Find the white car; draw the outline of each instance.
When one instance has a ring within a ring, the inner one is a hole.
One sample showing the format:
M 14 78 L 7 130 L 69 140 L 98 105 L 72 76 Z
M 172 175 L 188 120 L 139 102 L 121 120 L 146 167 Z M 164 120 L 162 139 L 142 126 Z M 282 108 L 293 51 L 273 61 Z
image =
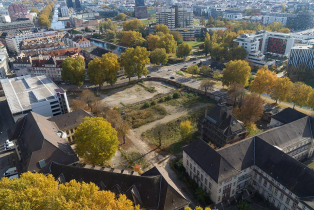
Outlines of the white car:
M 161 73 L 162 71 L 163 70 L 158 70 L 157 73 Z
M 6 140 L 6 142 L 4 144 L 4 150 L 7 151 L 14 150 L 15 148 L 14 143 L 12 141 Z

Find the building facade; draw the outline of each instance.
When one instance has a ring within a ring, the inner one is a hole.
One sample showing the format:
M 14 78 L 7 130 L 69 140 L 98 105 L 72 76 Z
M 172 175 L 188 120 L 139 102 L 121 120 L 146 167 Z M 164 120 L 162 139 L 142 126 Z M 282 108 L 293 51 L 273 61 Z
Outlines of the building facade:
M 10 71 L 9 64 L 8 66 L 9 60 L 9 59 L 6 53 L 0 52 L 0 77 L 3 77 L 7 75 Z
M 314 179 L 314 171 L 308 168 L 298 161 L 313 156 L 314 146 L 314 140 L 312 134 L 312 128 L 314 124 L 314 119 L 308 116 L 303 117 L 299 115 L 301 118 L 292 119 L 287 123 L 255 136 L 241 141 L 221 149 L 215 150 L 202 140 L 196 140 L 189 145 L 183 148 L 183 164 L 190 177 L 195 180 L 202 189 L 208 192 L 212 201 L 219 207 L 234 199 L 236 194 L 248 190 L 253 186 L 253 191 L 258 193 L 265 197 L 266 200 L 276 208 L 282 210 L 290 210 L 297 209 L 301 210 L 313 209 L 314 199 L 314 183 L 310 181 Z M 289 111 L 290 115 L 287 118 L 296 116 Z
M 156 24 L 160 24 L 167 25 L 170 30 L 175 28 L 176 27 L 175 14 L 175 10 L 174 8 L 168 9 L 164 9 L 163 7 L 162 11 L 157 13 L 156 16 Z
M 288 25 L 290 21 L 289 20 L 296 17 L 297 16 L 293 14 L 283 13 L 268 13 L 268 14 L 263 16 L 262 22 L 264 25 L 268 25 L 273 23 L 275 22 L 279 22 L 283 24 L 284 25 Z
M 16 19 L 21 18 L 27 18 L 25 17 L 30 18 L 26 16 L 29 14 L 26 12 L 28 11 L 26 6 L 23 4 L 10 4 L 8 8 L 8 11 L 12 22 L 14 22 Z
M 28 20 L 23 20 L 21 21 L 12 22 L 6 23 L 0 23 L 0 32 L 7 32 L 13 30 L 28 30 L 35 27 L 32 21 Z
M 185 28 L 193 26 L 193 13 L 192 9 L 184 7 L 175 7 L 175 27 L 178 28 Z
M 146 6 L 138 6 L 134 8 L 134 12 L 135 18 L 141 19 L 149 17 L 148 16 L 148 11 Z
M 308 45 L 306 46 L 296 46 L 291 49 L 291 52 L 289 57 L 288 66 L 291 67 L 305 66 L 308 70 L 310 70 L 314 69 L 314 49 L 312 45 Z
M 227 10 L 223 12 L 223 18 L 235 20 L 242 20 L 243 18 L 242 14 L 240 13 L 242 12 L 231 10 Z

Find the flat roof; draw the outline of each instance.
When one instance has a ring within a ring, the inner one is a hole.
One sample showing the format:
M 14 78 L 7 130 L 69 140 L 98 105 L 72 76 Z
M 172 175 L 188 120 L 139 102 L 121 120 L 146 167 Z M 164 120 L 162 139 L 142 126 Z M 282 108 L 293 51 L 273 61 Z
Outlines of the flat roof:
M 37 76 L 26 75 L 26 76 L 11 78 L 1 79 L 0 81 L 1 83 L 12 114 L 13 115 L 25 111 L 31 110 L 31 104 L 39 102 L 51 100 L 56 98 L 55 94 L 55 90 L 60 88 L 49 78 L 45 75 Z

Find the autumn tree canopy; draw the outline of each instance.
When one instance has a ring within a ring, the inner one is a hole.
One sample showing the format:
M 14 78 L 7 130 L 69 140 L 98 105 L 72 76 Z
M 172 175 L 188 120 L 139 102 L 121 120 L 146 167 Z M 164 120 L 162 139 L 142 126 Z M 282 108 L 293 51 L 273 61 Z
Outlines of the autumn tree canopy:
M 254 79 L 251 83 L 250 86 L 250 90 L 257 93 L 261 95 L 262 94 L 267 93 L 265 94 L 270 94 L 273 89 L 273 87 L 277 78 L 277 77 L 276 73 L 271 71 L 268 69 L 264 67 L 258 70 Z
M 251 68 L 247 62 L 243 60 L 234 60 L 236 61 L 231 61 L 226 64 L 226 68 L 223 71 L 223 76 L 222 80 L 223 84 L 228 86 L 234 83 L 242 84 L 242 85 L 247 87 L 250 74 Z
M 62 67 L 61 76 L 63 81 L 66 81 L 78 86 L 78 87 L 82 86 L 85 79 L 85 63 L 84 59 L 80 56 L 75 57 L 77 58 L 69 57 L 67 57 L 62 63 Z
M 85 117 L 83 122 L 78 126 L 76 131 L 74 135 L 76 144 L 76 151 L 79 156 L 89 162 L 95 165 L 102 165 L 106 161 L 110 160 L 114 155 L 118 148 L 119 140 L 118 142 L 117 132 L 111 125 L 108 121 L 100 117 L 94 117 L 96 118 L 89 117 Z
M 139 206 L 134 207 L 132 201 L 128 200 L 125 195 L 120 195 L 118 199 L 116 198 L 115 194 L 109 191 L 100 191 L 98 187 L 93 183 L 80 183 L 73 180 L 64 184 L 59 184 L 52 175 L 45 176 L 44 174 L 27 172 L 22 174 L 20 178 L 9 179 L 5 177 L 0 180 L 0 189 L 1 193 L 0 202 L 0 209 L 4 210 L 19 209 L 25 209 L 40 210 L 47 209 L 56 210 L 63 209 L 76 210 L 80 209 L 91 210 L 99 210 L 106 209 L 117 210 L 121 209 L 128 210 L 139 210 Z

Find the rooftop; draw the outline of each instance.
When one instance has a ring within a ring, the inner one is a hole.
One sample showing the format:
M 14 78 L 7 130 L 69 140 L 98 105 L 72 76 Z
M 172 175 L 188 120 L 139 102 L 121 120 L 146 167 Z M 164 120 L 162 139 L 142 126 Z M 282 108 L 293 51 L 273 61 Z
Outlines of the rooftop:
M 55 98 L 54 90 L 60 88 L 56 84 L 52 82 L 52 80 L 45 75 L 39 76 L 34 76 L 26 75 L 26 76 L 11 78 L 2 79 L 0 80 L 7 100 L 12 114 L 13 115 L 26 111 L 31 110 L 31 104 L 44 101 L 50 100 Z

